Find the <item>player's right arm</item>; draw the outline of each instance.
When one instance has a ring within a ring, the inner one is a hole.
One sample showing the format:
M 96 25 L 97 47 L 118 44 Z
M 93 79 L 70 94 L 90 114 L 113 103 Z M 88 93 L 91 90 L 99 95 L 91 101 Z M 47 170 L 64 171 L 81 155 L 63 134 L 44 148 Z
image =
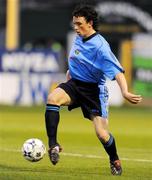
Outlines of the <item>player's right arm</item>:
M 139 95 L 133 94 L 128 91 L 128 88 L 127 83 L 125 77 L 123 73 L 118 73 L 115 77 L 116 80 L 121 90 L 121 92 L 124 98 L 130 102 L 134 104 L 136 104 L 142 101 L 142 99 L 141 95 Z

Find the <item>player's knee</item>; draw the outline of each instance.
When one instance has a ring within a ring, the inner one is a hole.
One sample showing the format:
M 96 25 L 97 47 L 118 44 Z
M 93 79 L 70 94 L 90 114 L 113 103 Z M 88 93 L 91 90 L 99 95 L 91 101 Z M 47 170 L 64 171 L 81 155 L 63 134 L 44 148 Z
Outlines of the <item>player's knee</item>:
M 96 134 L 99 140 L 103 142 L 104 143 L 106 143 L 108 141 L 109 137 L 109 133 L 107 131 L 103 130 L 104 131 L 97 131 Z
M 57 98 L 51 94 L 49 94 L 47 100 L 47 102 L 48 104 L 59 105 Z

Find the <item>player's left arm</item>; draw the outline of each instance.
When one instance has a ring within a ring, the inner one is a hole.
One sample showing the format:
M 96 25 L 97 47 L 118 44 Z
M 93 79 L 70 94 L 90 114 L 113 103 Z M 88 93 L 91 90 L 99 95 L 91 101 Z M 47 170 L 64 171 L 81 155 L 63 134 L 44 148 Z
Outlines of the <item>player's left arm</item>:
M 126 79 L 123 73 L 119 72 L 121 73 L 118 73 L 115 77 L 116 80 L 121 90 L 121 92 L 124 98 L 130 102 L 134 104 L 136 104 L 142 101 L 142 99 L 141 95 L 137 95 L 129 92 L 128 90 L 128 86 L 126 80 Z

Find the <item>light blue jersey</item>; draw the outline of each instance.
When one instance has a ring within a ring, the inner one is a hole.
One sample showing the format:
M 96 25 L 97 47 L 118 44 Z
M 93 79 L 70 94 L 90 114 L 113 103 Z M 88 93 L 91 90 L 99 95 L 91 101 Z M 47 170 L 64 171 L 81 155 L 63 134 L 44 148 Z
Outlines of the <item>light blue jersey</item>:
M 104 86 L 106 78 L 107 77 L 112 80 L 114 80 L 116 75 L 117 74 L 124 71 L 119 62 L 115 56 L 112 52 L 108 43 L 99 33 L 96 33 L 94 34 L 88 38 L 84 39 L 80 36 L 77 36 L 74 42 L 69 55 L 68 61 L 70 74 L 72 78 L 77 79 L 81 81 L 87 82 L 98 83 Z

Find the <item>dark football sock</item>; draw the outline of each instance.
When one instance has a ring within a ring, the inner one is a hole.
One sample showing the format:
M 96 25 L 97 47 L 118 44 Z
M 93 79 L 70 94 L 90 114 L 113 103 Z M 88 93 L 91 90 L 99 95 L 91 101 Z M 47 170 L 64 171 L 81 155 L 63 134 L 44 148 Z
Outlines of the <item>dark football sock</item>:
M 59 111 L 60 107 L 56 105 L 48 104 L 46 106 L 45 119 L 46 129 L 49 141 L 48 140 L 49 147 L 55 146 L 57 143 L 58 145 L 57 140 L 57 129 L 59 121 Z
M 114 137 L 110 134 L 110 138 L 109 138 L 108 142 L 104 143 L 101 141 L 101 143 L 102 143 L 104 148 L 108 155 L 109 155 L 110 161 L 114 161 L 119 159 L 117 152 L 115 141 Z

